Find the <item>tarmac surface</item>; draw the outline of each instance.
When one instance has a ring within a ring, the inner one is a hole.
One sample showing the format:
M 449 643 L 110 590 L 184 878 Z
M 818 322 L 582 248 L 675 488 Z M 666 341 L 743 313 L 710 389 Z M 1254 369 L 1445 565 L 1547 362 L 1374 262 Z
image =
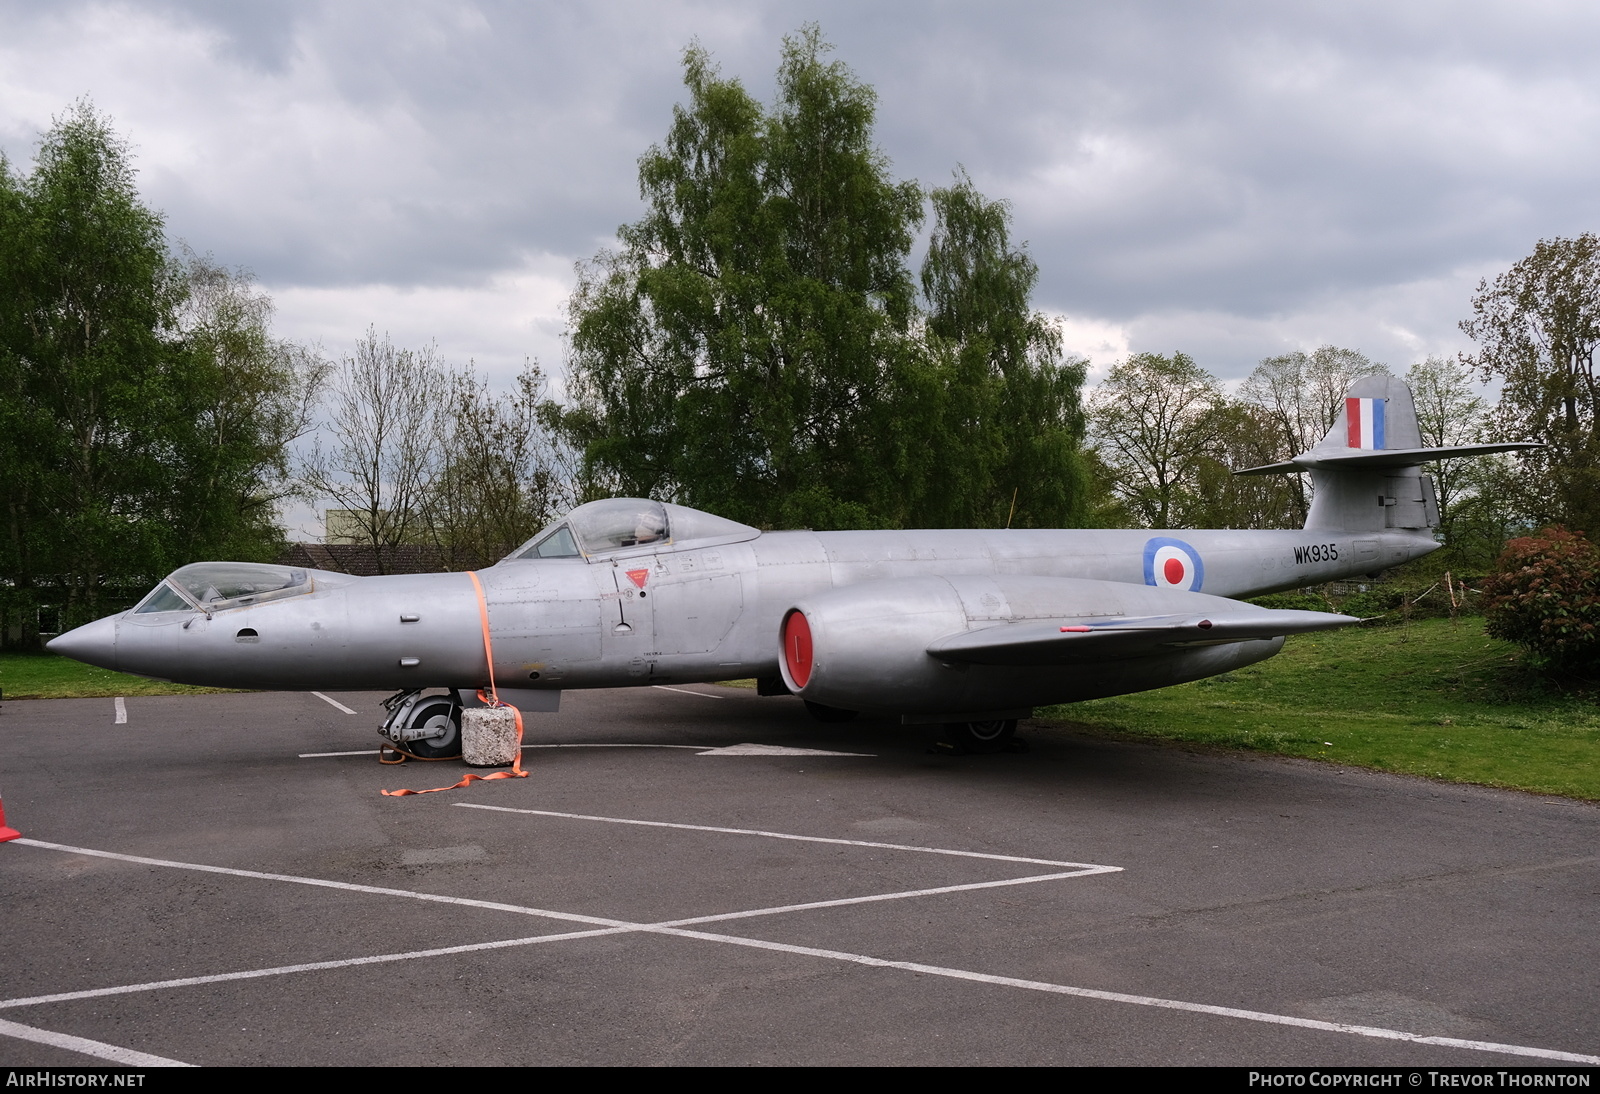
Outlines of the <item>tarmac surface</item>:
M 930 753 L 931 732 L 882 722 L 820 725 L 793 700 L 709 685 L 566 693 L 561 714 L 527 716 L 526 777 L 414 797 L 382 797 L 379 788 L 447 786 L 466 771 L 459 763 L 378 765 L 376 694 L 270 693 L 8 702 L 0 710 L 0 789 L 8 822 L 26 838 L 0 845 L 0 1065 L 187 1064 L 895 1064 L 1544 1065 L 1600 1062 L 1600 808 L 1564 800 L 1440 784 L 1330 766 L 1113 741 L 1023 725 L 1028 752 L 970 756 Z

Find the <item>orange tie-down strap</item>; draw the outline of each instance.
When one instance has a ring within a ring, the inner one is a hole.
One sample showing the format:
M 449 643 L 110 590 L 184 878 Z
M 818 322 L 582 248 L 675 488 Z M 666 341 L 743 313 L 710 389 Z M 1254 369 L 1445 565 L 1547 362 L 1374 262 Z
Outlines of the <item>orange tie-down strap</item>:
M 420 790 L 401 789 L 380 791 L 385 796 L 403 796 L 433 793 L 468 786 L 471 782 L 526 777 L 527 773 L 520 767 L 520 754 L 524 728 L 520 710 L 511 706 L 515 717 L 517 746 L 511 770 L 482 774 L 468 773 L 458 782 L 449 786 Z M 476 573 L 469 571 L 468 575 L 475 588 L 480 615 L 483 640 L 489 676 L 489 693 L 487 697 L 481 689 L 476 693 L 479 699 L 492 707 L 508 706 L 499 700 L 494 680 L 492 644 L 486 602 L 480 581 Z

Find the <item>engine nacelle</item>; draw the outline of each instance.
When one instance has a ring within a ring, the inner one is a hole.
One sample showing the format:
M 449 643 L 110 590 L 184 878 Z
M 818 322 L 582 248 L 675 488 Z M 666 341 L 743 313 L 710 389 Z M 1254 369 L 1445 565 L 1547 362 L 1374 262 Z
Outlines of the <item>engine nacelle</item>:
M 1205 594 L 1087 579 L 959 576 L 886 579 L 840 587 L 797 601 L 782 616 L 780 670 L 789 689 L 807 700 L 838 708 L 901 714 L 998 713 L 1166 686 L 1225 672 L 1272 656 L 1283 644 L 1279 638 L 1175 649 L 1146 656 L 1053 666 L 968 664 L 941 661 L 926 651 L 935 640 L 966 631 L 1005 624 L 1051 620 L 1221 613 L 1241 608 L 1240 603 Z

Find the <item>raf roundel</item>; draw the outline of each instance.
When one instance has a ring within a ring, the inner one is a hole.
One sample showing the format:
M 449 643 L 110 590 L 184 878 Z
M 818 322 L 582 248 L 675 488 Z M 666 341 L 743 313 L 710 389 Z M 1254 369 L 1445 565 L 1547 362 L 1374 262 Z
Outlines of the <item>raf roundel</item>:
M 1143 558 L 1144 581 L 1147 585 L 1184 591 L 1200 591 L 1203 582 L 1204 568 L 1198 551 L 1185 541 L 1164 537 L 1155 537 L 1146 542 Z

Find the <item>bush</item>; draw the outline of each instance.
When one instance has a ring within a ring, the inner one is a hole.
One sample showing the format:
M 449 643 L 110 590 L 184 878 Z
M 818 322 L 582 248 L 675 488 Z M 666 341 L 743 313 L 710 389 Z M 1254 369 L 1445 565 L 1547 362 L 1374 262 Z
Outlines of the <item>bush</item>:
M 1404 599 L 1420 591 L 1396 585 L 1374 584 L 1370 589 L 1349 595 L 1338 602 L 1337 609 L 1340 613 L 1364 619 L 1385 618 L 1387 622 L 1399 622 Z M 1393 619 L 1386 619 L 1392 612 Z
M 1509 541 L 1496 569 L 1482 584 L 1489 635 L 1518 643 L 1531 652 L 1538 664 L 1548 669 L 1590 675 L 1600 671 L 1600 550 L 1580 533 L 1553 526 L 1536 535 Z
M 1301 590 L 1291 592 L 1277 593 L 1251 598 L 1248 603 L 1265 608 L 1281 610 L 1299 610 L 1327 612 L 1333 610 L 1327 598 Z

